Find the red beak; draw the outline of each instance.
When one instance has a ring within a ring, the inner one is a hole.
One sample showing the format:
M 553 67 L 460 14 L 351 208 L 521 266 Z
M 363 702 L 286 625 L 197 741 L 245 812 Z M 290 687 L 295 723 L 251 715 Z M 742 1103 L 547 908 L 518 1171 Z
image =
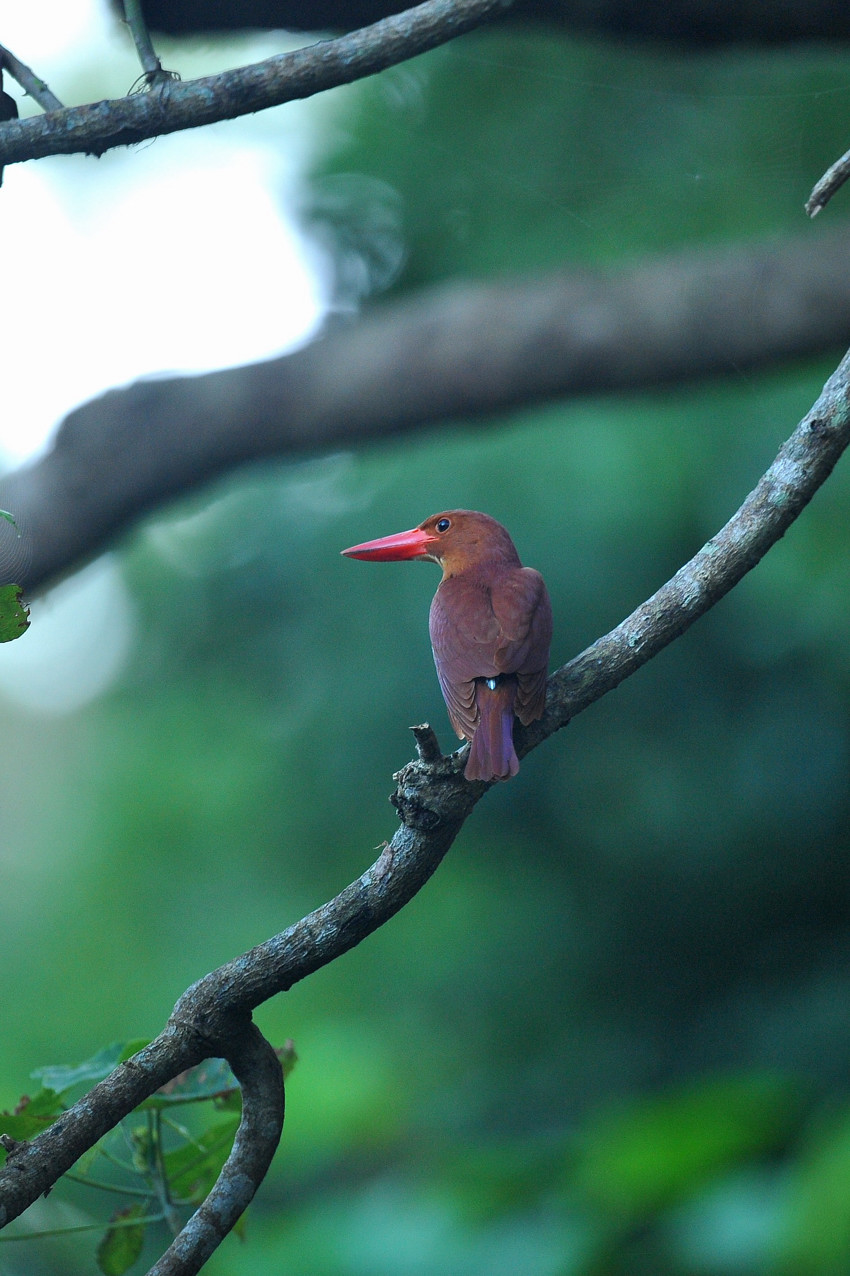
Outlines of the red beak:
M 401 561 L 429 557 L 428 548 L 437 539 L 419 528 L 409 530 L 360 544 L 341 551 L 342 555 L 353 558 L 376 561 Z

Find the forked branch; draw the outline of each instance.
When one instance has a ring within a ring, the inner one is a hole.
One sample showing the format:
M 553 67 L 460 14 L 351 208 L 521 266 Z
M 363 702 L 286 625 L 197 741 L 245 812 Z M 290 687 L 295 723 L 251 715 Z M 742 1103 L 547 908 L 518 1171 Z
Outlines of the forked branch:
M 203 978 L 182 996 L 161 1036 L 104 1080 L 39 1137 L 16 1148 L 0 1171 L 0 1226 L 14 1219 L 69 1168 L 76 1159 L 144 1099 L 180 1072 L 214 1054 L 228 1058 L 246 1089 L 246 1106 L 238 1144 L 207 1206 L 202 1206 L 154 1270 L 157 1276 L 196 1272 L 221 1239 L 230 1215 L 221 1207 L 246 1165 L 241 1158 L 256 1141 L 256 1154 L 248 1175 L 251 1196 L 274 1151 L 282 1117 L 282 1087 L 278 1106 L 276 1073 L 268 1050 L 249 1019 L 254 1008 L 354 947 L 405 905 L 432 875 L 488 785 L 464 781 L 462 753 L 435 759 L 427 728 L 418 728 L 419 758 L 401 769 L 394 801 L 401 825 L 374 864 L 340 894 L 285 931 Z M 526 754 L 652 658 L 722 598 L 782 536 L 828 476 L 850 440 L 850 354 L 828 381 L 819 399 L 780 450 L 773 464 L 728 523 L 668 582 L 617 627 L 555 673 L 549 681 L 546 713 L 541 721 L 517 732 L 518 752 Z
M 429 0 L 338 39 L 324 41 L 256 63 L 194 80 L 158 82 L 150 93 L 55 110 L 45 115 L 0 124 L 0 166 L 51 155 L 83 153 L 100 155 L 116 146 L 137 144 L 155 137 L 253 113 L 361 79 L 445 43 L 509 7 L 511 0 Z

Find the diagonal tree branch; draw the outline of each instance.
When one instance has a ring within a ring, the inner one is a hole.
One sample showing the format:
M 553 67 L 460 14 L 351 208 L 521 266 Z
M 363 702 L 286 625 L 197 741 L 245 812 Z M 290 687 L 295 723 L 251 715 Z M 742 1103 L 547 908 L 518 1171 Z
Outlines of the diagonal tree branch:
M 0 583 L 17 582 L 31 593 L 85 561 L 151 509 L 249 461 L 385 438 L 451 417 L 484 416 L 549 397 L 641 387 L 759 365 L 844 343 L 850 320 L 850 286 L 847 279 L 848 232 L 840 229 L 791 241 L 664 257 L 619 273 L 585 272 L 448 285 L 379 307 L 349 326 L 340 325 L 304 349 L 279 359 L 201 376 L 143 381 L 85 404 L 67 417 L 46 456 L 0 481 L 0 507 L 15 514 L 16 526 L 0 519 Z
M 24 90 L 26 94 L 39 104 L 44 111 L 63 110 L 61 101 L 52 93 L 47 84 L 36 75 L 27 65 L 22 62 L 5 46 L 0 45 L 0 69 L 5 69 L 18 83 Z
M 810 217 L 815 217 L 826 205 L 832 197 L 844 184 L 850 177 L 850 151 L 848 151 L 832 164 L 815 185 L 805 205 L 805 210 Z
M 462 778 L 463 752 L 435 760 L 431 735 L 424 726 L 416 731 L 420 758 L 401 769 L 394 799 L 401 825 L 374 864 L 340 894 L 285 931 L 201 979 L 180 998 L 162 1035 L 103 1081 L 34 1141 L 17 1146 L 0 1171 L 0 1227 L 14 1219 L 69 1168 L 83 1152 L 167 1080 L 212 1054 L 222 1053 L 240 1066 L 255 1053 L 268 1062 L 264 1048 L 251 1036 L 250 1011 L 355 946 L 403 907 L 435 871 L 471 811 L 490 786 Z M 751 494 L 731 519 L 674 577 L 613 630 L 555 673 L 549 681 L 545 718 L 526 729 L 517 728 L 518 750 L 523 756 L 639 668 L 683 632 L 730 590 L 782 536 L 830 473 L 850 439 L 850 358 L 848 354 Z M 186 1241 L 187 1263 L 195 1262 L 213 1237 L 204 1219 L 197 1226 L 198 1242 Z M 160 1267 L 158 1273 L 198 1271 L 197 1266 Z M 260 1122 L 277 1120 L 271 1105 L 261 1109 Z M 221 1179 L 223 1196 L 229 1184 Z
M 850 441 L 850 351 L 826 384 L 816 403 L 781 448 L 775 460 L 732 518 L 660 589 L 613 630 L 559 670 L 549 681 L 545 717 L 526 728 L 517 727 L 517 750 L 521 757 L 575 716 L 619 684 L 680 635 L 736 585 L 782 537 L 828 477 Z
M 153 92 L 53 111 L 46 115 L 0 124 L 0 166 L 51 155 L 83 153 L 99 155 L 116 146 L 132 145 L 155 137 L 257 112 L 363 78 L 413 57 L 461 35 L 508 7 L 512 0 L 427 0 L 416 6 L 338 39 L 324 41 L 253 64 L 190 81 L 164 83 Z

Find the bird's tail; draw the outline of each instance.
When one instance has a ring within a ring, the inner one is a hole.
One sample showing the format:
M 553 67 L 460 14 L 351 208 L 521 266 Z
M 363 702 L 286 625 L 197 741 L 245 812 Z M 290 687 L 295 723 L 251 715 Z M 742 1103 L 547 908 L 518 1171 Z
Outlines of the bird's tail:
M 503 676 L 495 679 L 476 679 L 476 701 L 479 713 L 479 719 L 473 736 L 464 774 L 467 779 L 489 781 L 515 775 L 520 768 L 513 742 L 514 705 L 516 696 L 516 678 Z

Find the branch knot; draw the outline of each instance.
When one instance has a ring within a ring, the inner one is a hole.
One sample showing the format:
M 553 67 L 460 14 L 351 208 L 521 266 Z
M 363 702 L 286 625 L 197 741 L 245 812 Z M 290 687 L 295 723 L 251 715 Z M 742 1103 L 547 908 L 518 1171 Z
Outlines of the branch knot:
M 400 786 L 396 793 L 391 795 L 389 800 L 396 809 L 402 822 L 408 827 L 415 830 L 426 832 L 431 832 L 441 823 L 441 815 L 426 805 L 418 795 L 405 793 Z

